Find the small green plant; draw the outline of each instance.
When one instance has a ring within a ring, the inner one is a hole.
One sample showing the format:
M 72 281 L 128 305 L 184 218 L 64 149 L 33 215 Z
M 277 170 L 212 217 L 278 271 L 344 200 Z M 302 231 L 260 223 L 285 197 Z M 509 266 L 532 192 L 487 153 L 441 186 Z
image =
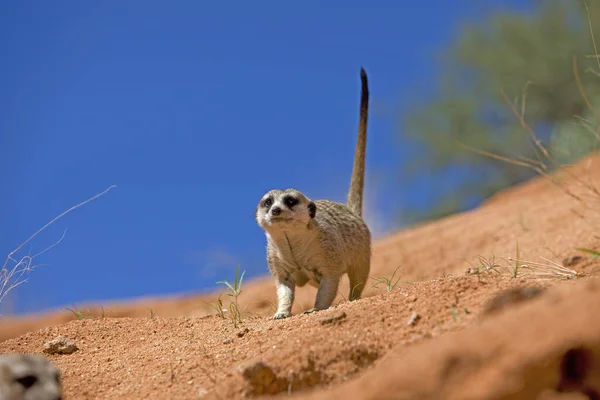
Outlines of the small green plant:
M 359 285 L 360 287 L 361 283 L 357 283 L 359 284 L 353 286 L 349 294 L 349 301 L 357 300 L 356 299 L 355 290 Z
M 503 273 L 497 270 L 502 267 L 496 262 L 494 254 L 489 259 L 479 254 L 478 258 L 479 266 L 475 267 L 471 267 L 467 270 L 467 274 L 472 275 L 477 275 L 479 280 L 481 279 L 481 275 L 493 272 L 497 274 Z
M 520 259 L 519 245 L 517 239 L 516 246 L 516 256 L 513 269 L 512 278 L 517 278 L 519 270 L 519 264 L 518 260 Z
M 594 257 L 592 258 L 600 258 L 600 251 L 592 250 L 594 249 L 580 248 L 576 248 L 576 250 L 590 254 Z
M 458 321 L 460 317 L 458 313 L 453 306 L 450 307 L 450 312 L 455 323 L 456 322 Z
M 401 276 L 398 276 L 396 280 L 394 280 L 394 278 L 397 272 L 401 267 L 402 266 L 398 266 L 394 271 L 391 276 L 387 277 L 378 277 L 374 278 L 372 277 L 370 278 L 378 282 L 374 284 L 373 287 L 376 288 L 383 284 L 385 287 L 387 292 L 391 292 L 398 284 L 400 282 Z
M 347 302 L 355 300 L 355 290 L 359 285 L 360 287 L 360 282 L 352 287 L 347 298 L 340 289 L 339 291 L 338 289 L 338 293 L 342 299 L 336 304 L 338 305 L 345 301 Z
M 92 317 L 92 316 L 83 312 L 77 310 L 76 306 L 72 309 L 67 307 L 66 310 L 70 311 L 74 315 L 77 320 L 87 319 L 91 319 Z
M 223 307 L 223 303 L 221 299 L 222 294 L 219 294 L 219 295 L 215 303 L 207 303 L 210 307 L 216 311 L 217 315 L 224 319 L 225 319 L 224 311 Z
M 522 212 L 520 212 L 519 215 L 519 224 L 523 232 L 527 232 L 530 230 Z
M 216 284 L 223 284 L 227 286 L 229 290 L 228 296 L 230 296 L 229 309 L 230 313 L 230 317 L 236 329 L 242 321 L 242 315 L 238 303 L 238 298 L 242 291 L 242 283 L 245 271 L 240 274 L 239 275 L 240 267 L 239 264 L 236 270 L 235 277 L 233 284 L 227 281 L 220 281 Z M 220 304 L 220 296 L 218 301 Z

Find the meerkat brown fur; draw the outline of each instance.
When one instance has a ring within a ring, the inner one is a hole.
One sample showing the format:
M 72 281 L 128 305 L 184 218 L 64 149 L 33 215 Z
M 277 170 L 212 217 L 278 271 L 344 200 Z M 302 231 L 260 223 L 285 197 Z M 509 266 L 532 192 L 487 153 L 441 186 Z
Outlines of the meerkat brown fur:
M 62 399 L 62 392 L 61 375 L 59 369 L 47 359 L 42 356 L 30 354 L 5 354 L 0 356 L 0 400 L 58 400 Z
M 361 67 L 361 81 L 360 120 L 349 192 L 346 205 L 326 200 L 312 200 L 298 190 L 292 189 L 281 190 L 275 189 L 270 191 L 263 196 L 256 209 L 256 221 L 264 229 L 267 240 L 267 260 L 269 269 L 275 280 L 278 304 L 274 319 L 290 317 L 294 299 L 295 287 L 301 287 L 308 283 L 318 288 L 314 307 L 306 313 L 329 308 L 336 297 L 340 280 L 344 273 L 348 274 L 350 286 L 349 297 L 350 301 L 359 299 L 363 291 L 370 272 L 371 246 L 371 234 L 362 217 L 369 94 L 367 75 Z

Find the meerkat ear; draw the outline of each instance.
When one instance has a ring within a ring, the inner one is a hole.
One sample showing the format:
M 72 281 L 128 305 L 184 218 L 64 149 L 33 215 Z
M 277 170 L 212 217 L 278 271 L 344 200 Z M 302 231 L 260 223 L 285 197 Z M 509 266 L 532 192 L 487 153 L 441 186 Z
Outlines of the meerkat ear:
M 317 208 L 315 203 L 312 201 L 308 204 L 309 215 L 312 219 L 313 218 L 315 217 Z

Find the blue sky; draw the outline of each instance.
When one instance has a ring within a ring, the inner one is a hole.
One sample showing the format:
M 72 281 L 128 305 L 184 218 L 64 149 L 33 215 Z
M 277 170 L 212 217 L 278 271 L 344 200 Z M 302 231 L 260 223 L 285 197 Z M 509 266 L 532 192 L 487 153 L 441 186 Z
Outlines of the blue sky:
M 219 279 L 231 279 L 238 263 L 250 278 L 267 273 L 264 235 L 254 220 L 253 210 L 263 193 L 272 188 L 296 187 L 311 197 L 344 201 L 349 181 L 357 123 L 361 65 L 369 73 L 371 96 L 367 166 L 366 215 L 376 235 L 400 226 L 399 212 L 407 205 L 427 201 L 432 186 L 440 185 L 433 178 L 405 189 L 397 185 L 399 171 L 410 147 L 403 143 L 397 124 L 403 105 L 432 89 L 436 70 L 434 54 L 448 44 L 463 20 L 474 20 L 493 8 L 522 7 L 526 0 L 473 0 L 412 2 L 392 1 L 336 1 L 302 7 L 280 2 L 120 1 L 80 2 L 68 1 L 8 1 L 0 3 L 0 161 L 2 194 L 0 212 L 0 254 L 5 255 L 60 212 L 116 183 L 117 189 L 71 213 L 36 238 L 20 255 L 39 252 L 66 233 L 61 243 L 36 260 L 43 265 L 30 274 L 28 283 L 18 288 L 0 308 L 1 313 L 23 313 L 84 303 L 207 290 Z

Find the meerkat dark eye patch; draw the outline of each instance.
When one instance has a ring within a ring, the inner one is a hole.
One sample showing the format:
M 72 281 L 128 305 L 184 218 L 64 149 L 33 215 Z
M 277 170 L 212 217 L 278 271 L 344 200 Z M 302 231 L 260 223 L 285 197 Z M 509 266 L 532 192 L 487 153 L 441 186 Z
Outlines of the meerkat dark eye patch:
M 37 377 L 33 375 L 25 375 L 27 376 L 20 377 L 16 379 L 17 382 L 27 389 L 33 386 L 37 381 Z
M 311 201 L 308 205 L 309 214 L 310 218 L 314 218 L 316 214 L 316 208 L 317 208 L 315 203 Z
M 284 204 L 288 207 L 290 208 L 298 204 L 298 199 L 292 196 L 286 196 L 284 199 Z
M 270 197 L 263 200 L 262 205 L 263 207 L 267 208 L 271 206 L 273 202 L 272 197 L 271 199 Z

